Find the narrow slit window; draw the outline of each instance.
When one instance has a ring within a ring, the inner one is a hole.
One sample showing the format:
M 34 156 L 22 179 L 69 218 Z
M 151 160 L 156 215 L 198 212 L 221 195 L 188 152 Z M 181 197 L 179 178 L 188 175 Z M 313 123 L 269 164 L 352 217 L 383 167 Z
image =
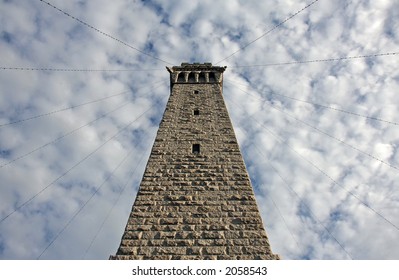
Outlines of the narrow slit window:
M 196 109 L 193 111 L 193 115 L 199 115 L 199 111 L 200 110 Z
M 192 152 L 195 154 L 199 154 L 200 152 L 200 144 L 193 144 L 192 148 Z

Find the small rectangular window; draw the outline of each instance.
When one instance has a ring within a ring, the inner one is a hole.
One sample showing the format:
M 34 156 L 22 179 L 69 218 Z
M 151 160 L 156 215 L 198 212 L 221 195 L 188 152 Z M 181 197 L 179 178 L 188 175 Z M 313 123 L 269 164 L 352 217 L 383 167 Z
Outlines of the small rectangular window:
M 199 115 L 199 110 L 197 109 L 196 108 L 193 112 L 194 115 Z
M 198 90 L 194 90 L 194 94 L 199 94 L 199 91 Z
M 200 152 L 200 144 L 193 144 L 192 148 L 192 152 L 196 154 L 199 154 Z

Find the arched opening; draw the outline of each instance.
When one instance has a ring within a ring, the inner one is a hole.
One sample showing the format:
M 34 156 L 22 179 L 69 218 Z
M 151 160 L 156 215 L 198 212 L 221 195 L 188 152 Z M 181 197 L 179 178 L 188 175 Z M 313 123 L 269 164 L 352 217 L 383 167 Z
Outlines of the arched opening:
M 188 82 L 190 83 L 194 83 L 195 81 L 195 73 L 191 72 L 190 71 L 188 78 Z
M 199 83 L 205 83 L 206 81 L 205 74 L 206 73 L 202 72 L 200 73 L 199 74 Z
M 177 82 L 184 82 L 184 73 L 178 73 L 177 76 L 178 74 Z
M 216 76 L 214 72 L 210 72 L 209 75 L 209 82 L 216 82 Z

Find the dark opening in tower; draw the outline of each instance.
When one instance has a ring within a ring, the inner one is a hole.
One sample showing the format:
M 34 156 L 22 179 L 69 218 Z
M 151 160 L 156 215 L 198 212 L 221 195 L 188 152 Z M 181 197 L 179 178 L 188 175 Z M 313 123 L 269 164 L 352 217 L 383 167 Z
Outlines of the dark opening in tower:
M 197 154 L 201 153 L 200 152 L 200 144 L 193 144 L 192 149 L 192 153 Z

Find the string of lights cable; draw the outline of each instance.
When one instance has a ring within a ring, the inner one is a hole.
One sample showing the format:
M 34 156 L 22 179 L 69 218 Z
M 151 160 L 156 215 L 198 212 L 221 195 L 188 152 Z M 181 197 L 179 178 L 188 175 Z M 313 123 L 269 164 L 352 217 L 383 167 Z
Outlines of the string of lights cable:
M 229 68 L 248 68 L 261 67 L 282 66 L 288 65 L 303 64 L 311 63 L 330 62 L 334 62 L 346 60 L 353 60 L 358 59 L 371 58 L 389 56 L 394 56 L 399 54 L 399 52 L 387 52 L 385 53 L 372 54 L 366 55 L 348 56 L 335 58 L 319 59 L 310 60 L 298 61 L 280 62 L 278 63 L 260 64 L 250 65 L 243 65 L 229 66 Z
M 39 255 L 36 259 L 40 259 L 42 256 L 61 235 L 68 227 L 72 222 L 82 211 L 86 206 L 94 197 L 99 191 L 108 181 L 111 177 L 113 177 L 115 173 L 120 167 L 123 163 L 130 155 L 133 151 L 133 147 L 118 164 L 111 172 L 95 190 L 91 195 L 79 208 L 61 229 L 48 244 L 44 249 Z M 123 131 L 130 127 L 134 122 L 138 120 L 142 117 L 149 111 L 154 108 L 158 104 L 154 104 L 143 113 L 132 121 L 126 126 L 121 129 L 118 133 L 113 136 L 108 140 L 105 143 L 109 142 L 109 140 L 113 139 Z
M 297 118 L 291 114 L 278 108 L 270 103 L 271 102 L 266 102 L 266 100 L 262 98 L 262 99 L 255 97 L 246 91 L 238 87 L 236 88 L 245 93 L 249 96 L 253 98 L 255 98 L 262 101 L 267 105 L 282 113 L 311 128 L 322 134 L 327 136 L 351 148 L 358 152 L 359 152 L 391 168 L 395 169 L 399 171 L 399 167 L 393 165 L 367 152 L 363 151 L 356 147 L 324 131 L 323 131 L 316 127 L 312 125 Z
M 282 220 L 285 226 L 290 234 L 298 249 L 300 250 L 299 242 L 297 240 L 294 235 L 292 231 L 289 227 L 287 222 L 274 199 L 273 199 L 271 194 L 269 191 L 269 198 L 272 202 L 274 206 Z M 270 159 L 266 157 L 259 147 L 256 144 L 252 143 L 253 147 L 257 150 L 260 155 L 263 155 L 264 158 L 267 158 L 267 160 L 268 164 L 271 165 L 271 163 Z M 278 173 L 276 169 L 275 171 L 277 173 Z M 280 174 L 277 175 L 280 176 Z
M 26 71 L 43 71 L 64 72 L 147 72 L 160 71 L 164 71 L 164 69 L 83 69 L 63 68 L 44 68 L 24 67 L 9 67 L 1 66 L 0 70 L 5 70 Z
M 303 100 L 292 97 L 282 94 L 275 92 L 269 92 L 269 94 L 273 95 L 277 95 L 288 99 L 313 105 L 317 107 L 325 108 L 325 109 L 337 111 L 338 112 L 347 114 L 371 120 L 387 123 L 393 125 L 399 126 L 399 122 L 390 121 L 375 117 L 364 115 L 346 110 L 325 105 L 320 104 L 305 100 Z M 232 84 L 245 86 L 247 85 L 240 84 L 234 81 L 226 79 L 226 81 Z M 245 91 L 244 92 L 250 95 L 252 95 Z M 243 92 L 243 90 L 237 87 L 239 89 Z M 264 97 L 263 100 L 267 100 Z
M 354 146 L 322 130 L 304 121 L 299 119 L 291 114 L 278 108 L 270 103 L 266 102 L 267 105 L 294 119 L 298 122 L 299 122 L 315 130 L 320 133 L 329 137 L 353 149 L 356 151 L 361 153 L 391 168 L 395 169 L 399 171 L 399 167 L 393 165 L 377 157 Z
M 338 240 L 324 224 L 318 219 L 316 215 L 311 209 L 309 206 L 299 195 L 288 183 L 284 178 L 278 171 L 274 165 L 272 164 L 270 160 L 266 161 L 270 167 L 274 170 L 277 175 L 284 184 L 284 186 L 292 192 L 306 209 L 317 223 L 319 225 L 334 239 L 348 256 L 352 259 L 353 259 L 352 255 L 345 249 L 342 243 L 338 241 Z
M 21 155 L 15 157 L 11 160 L 1 165 L 0 164 L 0 168 L 2 168 L 14 163 L 46 147 L 56 143 L 68 136 L 69 136 L 82 129 L 92 124 L 124 107 L 131 103 L 128 101 L 121 104 L 120 104 L 114 109 L 106 113 L 87 123 L 72 130 L 71 130 L 48 142 L 31 150 L 28 152 Z
M 6 220 L 8 218 L 19 210 L 24 207 L 41 194 L 56 183 L 58 181 L 90 157 L 99 150 L 106 144 L 117 136 L 125 130 L 149 111 L 155 107 L 155 105 L 152 105 L 135 119 L 117 131 L 114 135 L 109 138 L 95 149 L 88 154 L 56 178 L 34 195 L 32 196 L 24 202 L 15 207 L 14 208 L 10 213 L 6 215 L 0 220 L 0 224 Z
M 68 136 L 69 136 L 86 127 L 113 113 L 130 104 L 132 102 L 129 100 L 120 104 L 114 109 L 106 113 L 87 123 L 69 131 L 61 135 L 55 139 L 33 149 L 28 152 L 21 155 L 17 156 L 5 163 L 1 165 L 0 164 L 0 169 L 16 162 L 34 153 L 63 139 Z
M 264 33 L 260 36 L 246 44 L 228 56 L 215 63 L 218 64 L 228 59 L 257 41 L 274 31 L 276 29 L 283 25 L 285 23 L 293 18 L 299 14 L 319 1 L 320 0 L 314 0 L 314 1 L 307 5 L 303 8 L 292 15 L 288 17 L 284 20 L 280 22 L 273 27 L 271 29 Z
M 350 259 L 353 259 L 351 255 L 331 232 L 330 230 L 319 221 L 313 213 L 314 212 L 310 212 L 315 220 L 319 223 L 317 224 L 321 225 L 324 229 L 335 241 L 347 255 Z M 242 111 L 246 112 L 244 109 L 229 98 L 230 102 Z M 275 136 L 274 133 L 271 133 L 270 130 L 263 126 L 263 124 L 260 125 L 263 127 L 270 133 L 274 136 Z M 260 124 L 256 119 L 249 115 L 247 116 L 254 120 L 259 124 Z M 280 140 L 278 139 L 279 137 L 275 139 L 283 141 L 283 143 L 288 145 L 286 142 L 280 139 Z M 264 157 L 265 157 L 263 153 L 259 153 Z M 307 207 L 309 210 L 311 209 L 307 206 Z
M 118 196 L 109 210 L 106 216 L 103 220 L 100 226 L 96 232 L 81 258 L 84 259 L 94 243 L 104 226 L 106 222 L 109 218 L 113 210 L 119 201 L 126 189 L 129 183 L 133 177 L 137 169 L 140 165 L 144 158 L 145 153 L 143 152 L 138 162 L 135 167 L 134 167 L 130 173 L 126 182 L 121 189 L 118 195 Z M 144 151 L 148 149 L 143 150 Z
M 56 110 L 40 114 L 30 117 L 10 122 L 2 124 L 0 124 L 0 128 L 6 126 L 17 124 L 36 119 L 46 116 L 48 116 L 65 111 L 73 109 L 98 102 L 103 101 L 110 98 L 126 94 L 130 92 L 131 91 L 125 91 L 120 93 L 102 98 L 91 101 L 76 105 Z
M 6 123 L 0 124 L 0 128 L 6 126 L 20 123 L 28 121 L 46 116 L 52 115 L 57 113 L 73 109 L 102 101 L 118 96 L 127 94 L 131 92 L 130 89 L 129 91 L 125 91 L 120 93 L 108 96 L 90 101 L 64 108 L 59 109 L 52 111 L 40 114 L 30 117 Z M 160 80 L 162 81 L 155 82 L 145 86 L 137 88 L 140 89 L 150 86 L 153 86 L 160 83 L 164 83 L 166 81 L 164 80 Z
M 122 44 L 123 45 L 140 53 L 144 55 L 154 59 L 170 65 L 174 64 L 167 61 L 150 54 L 139 49 L 109 34 L 104 32 L 84 21 L 78 18 L 59 8 L 48 2 L 43 0 L 39 0 L 39 1 L 44 3 L 58 11 L 74 20 L 99 33 Z
M 344 190 L 353 197 L 360 203 L 382 219 L 389 224 L 398 231 L 399 231 L 399 227 L 390 220 L 380 213 L 378 212 L 372 207 L 361 199 L 351 191 L 346 188 L 334 179 L 327 173 L 324 171 L 311 161 L 306 158 L 294 148 L 286 141 L 282 139 L 265 126 L 263 123 L 261 123 L 256 119 L 251 116 L 248 116 L 262 127 L 277 140 L 285 145 L 300 157 L 311 165 L 327 178 L 335 185 L 343 189 Z M 234 104 L 238 107 L 240 105 Z

